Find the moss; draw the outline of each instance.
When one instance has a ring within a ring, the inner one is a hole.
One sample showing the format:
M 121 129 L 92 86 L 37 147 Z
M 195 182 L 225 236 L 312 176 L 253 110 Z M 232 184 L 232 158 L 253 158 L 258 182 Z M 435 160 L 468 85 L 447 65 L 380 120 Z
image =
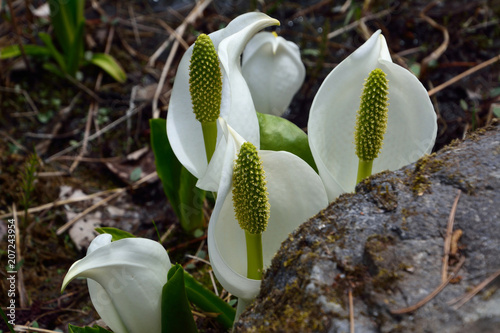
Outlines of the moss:
M 375 192 L 371 194 L 373 195 L 373 197 L 376 201 L 378 207 L 385 210 L 386 211 L 391 211 L 397 208 L 398 203 L 397 199 L 397 195 L 389 189 L 389 185 L 384 185 L 386 186 L 378 186 Z
M 371 252 L 376 253 L 381 252 L 387 249 L 388 246 L 392 245 L 396 242 L 395 241 L 393 237 L 388 235 L 381 235 L 375 234 L 369 236 L 366 241 L 365 250 Z
M 385 290 L 390 289 L 390 287 L 394 285 L 396 281 L 400 278 L 399 274 L 395 271 L 384 268 L 380 269 L 377 275 L 373 278 L 372 283 L 375 289 Z
M 429 180 L 429 175 L 438 171 L 443 167 L 443 161 L 436 158 L 436 154 L 434 153 L 430 155 L 426 155 L 418 160 L 415 165 L 415 167 L 411 175 L 410 174 L 411 188 L 413 193 L 419 196 L 423 195 L 430 188 L 431 184 Z
M 406 208 L 402 208 L 401 211 L 402 218 L 401 227 L 404 231 L 408 230 L 408 226 L 407 219 L 408 217 L 418 215 L 417 212 L 413 209 Z
M 266 310 L 261 312 L 264 316 L 258 325 L 250 327 L 245 330 L 247 332 L 286 332 L 290 331 L 295 332 L 321 332 L 325 330 L 323 322 L 329 318 L 316 318 L 316 314 L 322 313 L 319 305 L 314 301 L 315 297 L 305 301 L 299 295 L 303 294 L 303 287 L 295 280 L 291 283 L 286 285 L 283 292 L 276 292 L 276 290 L 268 294 L 262 304 L 266 304 Z M 278 303 L 285 306 L 277 306 Z
M 397 208 L 398 202 L 397 197 L 397 193 L 393 190 L 396 188 L 396 184 L 399 180 L 397 178 L 393 178 L 387 179 L 381 184 L 377 182 L 383 175 L 389 174 L 389 171 L 383 171 L 383 172 L 373 175 L 367 178 L 358 184 L 356 188 L 357 192 L 361 192 L 369 194 L 372 198 L 377 207 L 386 211 L 392 211 Z
M 371 282 L 374 289 L 383 290 L 391 289 L 394 284 L 401 276 L 397 272 L 408 267 L 405 264 L 387 260 L 387 256 L 383 255 L 389 247 L 394 245 L 396 241 L 394 238 L 388 235 L 371 235 L 367 240 L 365 246 L 365 257 L 372 277 Z

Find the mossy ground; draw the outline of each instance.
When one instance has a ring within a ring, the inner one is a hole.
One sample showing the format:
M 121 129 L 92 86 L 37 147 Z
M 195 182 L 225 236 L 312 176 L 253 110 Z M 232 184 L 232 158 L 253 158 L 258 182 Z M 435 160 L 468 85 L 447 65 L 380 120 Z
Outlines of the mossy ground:
M 273 327 L 272 332 L 285 332 L 279 327 L 271 326 L 284 320 L 275 318 L 275 314 L 290 308 L 314 310 L 305 322 L 299 315 L 294 323 L 287 319 L 288 332 L 323 332 L 313 326 L 321 325 L 328 331 L 348 320 L 348 290 L 352 291 L 355 305 L 354 323 L 362 327 L 367 319 L 374 325 L 371 329 L 389 327 L 396 332 L 419 332 L 427 326 L 426 321 L 413 320 L 416 311 L 402 317 L 393 316 L 388 311 L 412 304 L 423 298 L 418 290 L 431 290 L 439 284 L 439 275 L 442 262 L 442 232 L 446 229 L 449 210 L 458 188 L 462 190 L 462 200 L 458 207 L 462 215 L 456 217 L 455 227 L 461 237 L 468 233 L 469 239 L 458 238 L 456 251 L 449 264 L 454 266 L 461 255 L 467 252 L 466 256 L 488 256 L 487 264 L 469 261 L 467 269 L 461 271 L 459 278 L 452 280 L 453 286 L 446 296 L 431 298 L 431 305 L 420 312 L 426 317 L 430 307 L 447 318 L 464 317 L 463 313 L 454 312 L 447 304 L 448 300 L 469 290 L 472 282 L 463 281 L 467 277 L 475 279 L 480 265 L 492 268 L 495 260 L 481 239 L 488 238 L 469 218 L 481 210 L 495 217 L 490 196 L 481 203 L 479 197 L 487 191 L 494 197 L 495 184 L 486 180 L 498 158 L 483 169 L 473 169 L 476 164 L 488 161 L 487 144 L 480 149 L 470 143 L 488 136 L 493 146 L 498 146 L 498 125 L 495 120 L 494 125 L 468 136 L 465 143 L 460 141 L 395 173 L 382 173 L 369 178 L 357 186 L 355 194 L 342 195 L 327 208 L 304 224 L 285 241 L 266 274 L 262 291 L 250 310 L 244 314 L 238 326 L 242 332 L 259 332 Z M 390 196 L 398 205 L 389 211 L 376 200 L 379 190 L 390 188 Z M 499 221 L 486 222 L 483 217 L 481 227 L 491 234 Z M 414 191 L 416 183 L 415 174 L 425 181 L 425 192 Z M 479 177 L 472 188 L 461 186 L 470 182 L 471 174 Z M 438 318 L 428 321 L 430 327 L 446 320 Z M 459 318 L 448 326 L 460 325 Z M 303 286 L 298 292 L 289 286 Z M 473 308 L 482 306 L 474 302 Z M 485 291 L 487 298 L 492 291 Z M 404 325 L 397 322 L 406 320 Z M 479 298 L 479 303 L 487 299 Z

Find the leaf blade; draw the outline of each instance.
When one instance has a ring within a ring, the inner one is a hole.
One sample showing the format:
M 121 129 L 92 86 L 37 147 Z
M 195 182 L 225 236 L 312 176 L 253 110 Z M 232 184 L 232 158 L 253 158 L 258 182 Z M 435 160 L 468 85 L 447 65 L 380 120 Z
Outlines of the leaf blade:
M 317 168 L 309 146 L 307 134 L 294 124 L 283 118 L 267 114 L 257 113 L 259 121 L 260 135 L 260 150 L 287 151 L 301 158 L 306 162 L 317 172 Z
M 181 165 L 171 147 L 166 134 L 166 119 L 150 119 L 151 137 L 151 143 L 155 157 L 155 162 L 158 175 L 162 182 L 165 193 L 184 230 L 190 232 L 202 226 L 204 221 L 203 210 L 203 203 L 206 192 L 195 187 L 197 179 L 186 169 Z
M 169 278 L 162 291 L 161 309 L 162 317 L 161 329 L 162 333 L 175 333 L 179 332 L 192 333 L 197 333 L 198 331 L 190 307 L 186 292 L 184 280 L 184 271 L 181 265 L 177 264 L 170 269 L 168 274 Z
M 132 238 L 137 237 L 132 234 L 126 231 L 111 227 L 98 227 L 94 229 L 100 234 L 105 234 L 103 233 L 110 234 L 112 237 L 112 241 L 115 241 L 126 238 Z
M 89 61 L 91 63 L 99 67 L 111 76 L 117 81 L 121 83 L 126 82 L 127 76 L 125 72 L 115 58 L 110 55 L 102 53 L 94 53 Z

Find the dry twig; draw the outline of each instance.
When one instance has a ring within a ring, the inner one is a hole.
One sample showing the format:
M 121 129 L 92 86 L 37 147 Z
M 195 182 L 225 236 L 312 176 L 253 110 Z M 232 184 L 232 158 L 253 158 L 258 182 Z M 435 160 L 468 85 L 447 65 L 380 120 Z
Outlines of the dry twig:
M 354 315 L 354 311 L 353 298 L 352 291 L 350 288 L 348 291 L 349 306 L 349 310 L 350 328 L 350 333 L 355 333 Z
M 134 11 L 133 6 L 130 4 L 129 3 L 128 10 L 132 26 L 135 39 L 135 42 L 140 46 L 142 45 L 138 29 Z
M 452 307 L 456 310 L 467 302 L 480 291 L 484 288 L 490 283 L 498 277 L 500 276 L 500 269 L 495 272 L 483 281 L 469 292 L 463 295 L 448 302 L 448 305 L 451 305 L 455 303 L 456 304 Z
M 122 190 L 122 188 L 118 188 L 116 189 L 106 190 L 78 198 L 72 199 L 61 200 L 28 209 L 28 214 L 32 214 L 38 212 L 64 205 L 84 201 L 90 200 L 97 197 Z M 0 219 L 1 219 L 13 216 L 18 213 L 16 210 L 15 212 L 11 212 L 0 215 Z
M 296 12 L 290 19 L 293 20 L 299 17 L 308 15 L 308 14 L 317 10 L 324 6 L 328 5 L 332 6 L 331 5 L 332 0 L 324 0 L 314 4 L 306 7 Z M 346 3 L 347 5 L 347 9 L 350 4 L 351 0 L 347 0 L 342 7 L 342 8 L 346 7 Z M 343 13 L 342 10 L 341 13 Z
M 214 277 L 213 272 L 212 270 L 208 270 L 208 273 L 210 277 L 212 285 L 214 292 L 218 297 L 220 296 L 218 291 L 216 282 Z
M 444 248 L 444 253 L 442 271 L 441 278 L 442 282 L 446 281 L 448 277 L 448 268 L 450 251 L 452 239 L 453 231 L 453 227 L 455 216 L 457 206 L 459 198 L 460 198 L 461 190 L 457 190 L 457 194 L 453 204 L 449 215 L 447 229 L 445 237 Z
M 26 90 L 18 88 L 2 87 L 0 87 L 0 91 L 12 93 L 22 94 L 25 97 L 26 101 L 30 106 L 33 111 L 34 112 L 26 112 L 14 114 L 11 114 L 11 116 L 16 117 L 22 117 L 22 116 L 38 114 L 39 112 L 38 108 L 37 107 Z
M 21 55 L 25 64 L 27 69 L 31 72 L 32 72 L 24 47 L 21 37 L 21 30 L 17 24 L 17 18 L 14 11 L 13 7 L 12 0 L 7 0 L 7 4 L 10 12 L 11 18 L 11 23 L 15 32 L 16 37 Z
M 378 19 L 390 14 L 392 12 L 393 8 L 389 8 L 387 9 L 379 12 L 375 14 L 373 14 L 367 15 L 358 20 L 351 23 L 341 28 L 329 33 L 327 36 L 328 39 L 331 39 L 355 28 L 362 24 L 363 24 L 371 20 Z
M 168 237 L 172 232 L 176 225 L 177 224 L 171 224 L 169 228 L 167 230 L 160 238 L 160 243 L 163 244 Z
M 129 188 L 125 187 L 117 190 L 112 194 L 106 198 L 89 207 L 59 228 L 57 229 L 56 234 L 59 235 L 66 231 L 70 227 L 77 221 L 92 211 L 110 201 L 116 198 L 123 193 Z M 134 189 L 138 187 L 142 184 L 156 177 L 158 173 L 152 172 L 130 186 Z
M 478 71 L 500 60 L 500 54 L 498 54 L 498 55 L 488 60 L 469 69 L 458 75 L 438 86 L 428 91 L 428 95 L 431 96 L 453 84 L 470 75 L 477 71 Z
M 136 108 L 130 113 L 123 116 L 112 123 L 109 124 L 93 134 L 89 136 L 87 141 L 89 142 L 115 127 L 127 119 L 131 116 L 137 113 L 146 107 L 147 103 L 144 103 Z M 46 162 L 50 162 L 55 159 L 82 146 L 83 140 L 76 144 L 68 147 L 51 156 L 44 161 Z
M 15 325 L 14 327 L 14 331 L 19 332 L 31 332 L 50 333 L 58 333 L 58 331 L 54 331 L 46 329 L 30 327 L 31 326 L 19 325 Z
M 20 298 L 19 296 L 20 307 L 23 308 L 27 307 L 28 299 L 25 287 L 24 280 L 24 276 L 22 264 L 17 271 L 17 287 L 19 292 Z M 12 207 L 14 223 L 15 227 L 16 257 L 16 264 L 22 263 L 21 244 L 21 240 L 19 226 L 17 213 L 15 204 L 13 204 Z
M 423 299 L 412 306 L 396 310 L 389 310 L 393 314 L 403 314 L 407 313 L 412 312 L 423 306 L 443 290 L 447 285 L 455 276 L 463 265 L 465 261 L 465 257 L 462 257 L 457 265 L 446 281 L 442 282 L 439 286 Z
M 446 27 L 439 24 L 430 17 L 426 15 L 426 12 L 436 5 L 440 1 L 435 1 L 430 3 L 421 11 L 420 16 L 423 19 L 427 22 L 433 27 L 441 31 L 443 35 L 443 41 L 440 46 L 436 49 L 428 56 L 423 59 L 421 65 L 420 77 L 422 78 L 425 77 L 429 63 L 438 59 L 446 50 L 449 44 L 449 33 Z
M 68 229 L 76 222 L 80 219 L 85 216 L 99 207 L 116 198 L 125 192 L 126 189 L 122 189 L 122 191 L 118 191 L 112 194 L 106 198 L 101 200 L 95 204 L 89 207 L 82 212 L 78 214 L 73 219 L 69 221 L 59 228 L 57 230 L 55 234 L 60 235 Z
M 182 36 L 184 33 L 188 25 L 195 21 L 196 18 L 201 15 L 206 7 L 210 4 L 212 0 L 205 0 L 197 3 L 197 4 L 184 21 L 176 30 L 176 34 L 171 35 L 167 42 L 169 42 L 175 38 L 177 38 L 173 45 L 169 55 L 165 64 L 152 102 L 153 118 L 159 118 L 158 100 L 162 91 L 165 80 L 180 42 L 177 36 Z M 160 54 L 156 55 L 157 51 L 151 58 L 149 64 L 151 65 L 156 59 L 156 57 Z
M 49 136 L 44 138 L 45 140 L 36 145 L 36 150 L 38 155 L 42 155 L 46 152 L 49 147 L 52 140 L 57 134 L 61 128 L 63 123 L 67 118 L 75 106 L 77 101 L 81 97 L 81 92 L 78 92 L 71 101 L 69 105 L 59 110 L 57 118 L 58 120 L 52 129 L 51 134 L 44 134 Z M 32 134 L 37 134 L 36 132 Z
M 9 135 L 8 133 L 2 130 L 0 130 L 0 135 L 4 136 L 7 140 L 11 142 L 19 149 L 28 153 L 30 153 L 30 151 L 20 143 Z
M 87 145 L 89 140 L 89 136 L 91 123 L 93 116 L 93 114 L 97 112 L 98 107 L 98 103 L 92 102 L 90 106 L 88 111 L 87 118 L 84 135 L 82 147 L 78 156 L 73 162 L 69 170 L 70 175 L 74 170 L 75 170 L 79 163 L 79 158 L 83 157 L 86 153 L 87 149 Z

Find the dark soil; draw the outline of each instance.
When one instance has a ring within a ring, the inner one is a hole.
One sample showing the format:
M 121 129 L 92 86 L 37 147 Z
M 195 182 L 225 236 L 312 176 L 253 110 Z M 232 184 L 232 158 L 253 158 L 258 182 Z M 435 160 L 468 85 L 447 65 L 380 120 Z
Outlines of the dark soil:
M 73 281 L 64 294 L 60 293 L 61 281 L 71 264 L 85 254 L 85 248 L 78 249 L 67 232 L 57 235 L 55 231 L 68 221 L 67 211 L 80 212 L 91 205 L 87 203 L 71 204 L 38 211 L 25 217 L 23 210 L 58 200 L 62 186 L 70 186 L 87 194 L 130 185 L 132 171 L 140 166 L 143 171 L 155 169 L 151 154 L 146 153 L 136 160 L 126 159 L 127 155 L 149 145 L 149 120 L 152 116 L 152 92 L 134 100 L 135 106 L 141 110 L 125 121 L 89 141 L 81 161 L 72 167 L 81 147 L 59 154 L 63 150 L 83 140 L 91 106 L 97 106 L 91 114 L 90 135 L 123 117 L 129 108 L 133 89 L 138 85 L 142 94 L 148 91 L 142 87 L 150 87 L 154 90 L 171 49 L 171 44 L 152 65 L 147 61 L 170 35 L 169 29 L 178 27 L 191 10 L 193 1 L 175 0 L 120 2 L 101 0 L 86 4 L 86 47 L 95 52 L 104 52 L 109 38 L 110 52 L 120 63 L 128 74 L 127 82 L 120 85 L 104 74 L 99 89 L 94 88 L 100 72 L 93 66 L 81 67 L 82 78 L 78 86 L 43 69 L 49 58 L 29 58 L 29 69 L 22 58 L 0 60 L 0 213 L 0 261 L 5 267 L 7 259 L 5 231 L 9 212 L 17 208 L 20 231 L 18 247 L 22 257 L 25 304 L 20 306 L 21 294 L 17 292 L 17 324 L 38 323 L 40 328 L 66 330 L 67 324 L 90 325 L 98 318 L 90 302 L 84 281 Z M 493 1 L 442 1 L 426 8 L 428 1 L 270 1 L 260 2 L 214 0 L 182 37 L 189 46 L 199 32 L 209 33 L 222 27 L 239 14 L 255 9 L 250 3 L 256 3 L 257 8 L 280 20 L 281 26 L 275 29 L 282 36 L 299 44 L 307 71 L 306 82 L 292 103 L 287 118 L 306 130 L 308 113 L 314 96 L 326 75 L 340 62 L 365 41 L 371 32 L 382 28 L 395 62 L 413 70 L 421 68 L 425 58 L 443 43 L 443 32 L 421 17 L 425 14 L 449 33 L 450 40 L 443 54 L 420 72 L 420 79 L 429 90 L 500 54 L 500 3 Z M 100 223 L 125 229 L 139 236 L 158 239 L 152 220 L 161 236 L 170 231 L 164 242 L 173 262 L 179 262 L 210 286 L 207 265 L 189 258 L 185 254 L 206 258 L 205 236 L 194 237 L 183 232 L 165 197 L 158 179 L 134 189 L 129 188 L 124 195 L 98 209 L 102 214 Z M 498 111 L 500 103 L 500 60 L 433 95 L 432 99 L 438 116 L 439 130 L 435 151 L 469 131 L 487 125 Z M 25 2 L 14 2 L 13 14 L 5 6 L 0 8 L 0 48 L 21 42 L 25 44 L 40 43 L 38 32 L 53 32 L 47 20 L 35 18 L 26 11 Z M 30 201 L 23 200 L 23 176 L 29 156 L 36 149 L 39 164 Z M 161 117 L 166 117 L 170 89 L 183 51 L 182 45 L 174 56 L 158 105 Z M 135 214 L 133 218 L 106 215 L 106 207 L 124 207 Z M 7 302 L 6 270 L 1 269 L 0 304 L 4 309 Z M 199 317 L 197 322 L 203 331 L 221 330 L 214 321 Z M 356 21 L 365 23 L 348 29 L 349 25 Z M 326 35 L 346 29 L 331 39 Z M 31 0 L 30 4 L 37 8 L 42 2 Z M 20 29 L 13 30 L 12 17 Z M 0 330 L 6 328 L 0 321 Z

